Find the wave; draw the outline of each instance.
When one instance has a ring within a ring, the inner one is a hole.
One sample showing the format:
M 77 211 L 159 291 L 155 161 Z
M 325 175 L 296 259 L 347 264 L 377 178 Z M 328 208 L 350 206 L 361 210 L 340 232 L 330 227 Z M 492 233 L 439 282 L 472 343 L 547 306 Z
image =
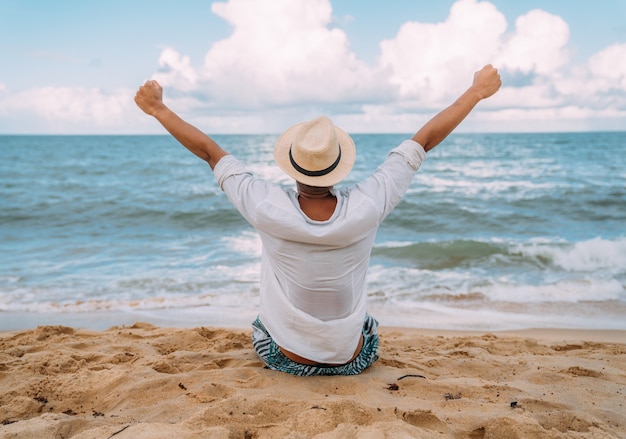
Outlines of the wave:
M 389 260 L 395 263 L 414 263 L 421 269 L 435 270 L 461 266 L 475 260 L 506 253 L 506 246 L 496 243 L 466 240 L 455 240 L 451 241 L 414 243 L 396 242 L 389 242 L 375 246 L 371 256 Z
M 597 238 L 572 244 L 560 244 L 560 245 L 536 243 L 513 247 L 524 257 L 548 262 L 555 266 L 567 271 L 590 272 L 607 269 L 626 272 L 626 236 L 612 240 Z
M 611 240 L 600 238 L 574 243 L 559 241 L 540 240 L 524 242 L 504 242 L 500 240 L 483 241 L 479 240 L 453 240 L 433 242 L 402 242 L 392 241 L 375 245 L 371 257 L 393 264 L 413 266 L 426 270 L 437 270 L 481 265 L 495 268 L 518 264 L 526 265 L 542 269 L 561 270 L 571 272 L 595 272 L 599 270 L 607 270 L 617 273 L 626 274 L 626 236 Z

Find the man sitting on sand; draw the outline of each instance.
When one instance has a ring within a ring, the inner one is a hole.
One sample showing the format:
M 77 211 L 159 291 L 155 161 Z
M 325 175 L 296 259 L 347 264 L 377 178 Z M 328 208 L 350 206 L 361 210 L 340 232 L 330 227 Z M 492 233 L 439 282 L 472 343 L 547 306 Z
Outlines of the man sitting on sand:
M 279 167 L 297 182 L 297 190 L 287 189 L 254 176 L 242 163 L 222 149 L 214 140 L 180 118 L 163 103 L 161 86 L 155 81 L 148 81 L 138 89 L 135 101 L 141 110 L 157 119 L 168 132 L 194 154 L 206 161 L 213 170 L 219 185 L 242 215 L 259 233 L 263 244 L 260 284 L 260 314 L 253 324 L 253 344 L 257 353 L 268 368 L 298 375 L 352 375 L 360 373 L 376 361 L 378 344 L 377 321 L 367 313 L 367 294 L 366 275 L 377 228 L 404 195 L 427 152 L 443 141 L 480 101 L 493 95 L 501 85 L 500 75 L 490 64 L 475 74 L 472 85 L 452 104 L 426 123 L 413 137 L 390 151 L 386 159 L 371 176 L 351 187 L 335 189 L 335 185 L 348 175 L 354 163 L 356 152 L 352 138 L 324 116 L 292 126 L 280 135 L 275 145 L 274 157 Z

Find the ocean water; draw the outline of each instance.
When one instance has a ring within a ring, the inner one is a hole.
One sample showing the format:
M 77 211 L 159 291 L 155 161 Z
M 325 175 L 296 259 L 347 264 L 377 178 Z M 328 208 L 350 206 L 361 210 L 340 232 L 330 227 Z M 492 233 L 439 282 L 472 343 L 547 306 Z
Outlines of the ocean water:
M 383 325 L 452 329 L 500 330 L 539 327 L 626 329 L 626 132 L 604 133 L 520 134 L 454 134 L 429 154 L 404 199 L 379 229 L 368 276 L 371 311 Z M 167 135 L 159 136 L 0 136 L 0 330 L 53 322 L 98 328 L 110 326 L 125 318 L 181 326 L 210 325 L 247 326 L 257 313 L 260 241 L 252 228 L 240 217 L 217 186 L 209 167 Z M 293 185 L 272 162 L 273 135 L 214 136 L 223 147 L 240 158 L 258 175 L 284 185 Z M 406 135 L 354 135 L 358 152 L 356 165 L 344 185 L 364 179 Z

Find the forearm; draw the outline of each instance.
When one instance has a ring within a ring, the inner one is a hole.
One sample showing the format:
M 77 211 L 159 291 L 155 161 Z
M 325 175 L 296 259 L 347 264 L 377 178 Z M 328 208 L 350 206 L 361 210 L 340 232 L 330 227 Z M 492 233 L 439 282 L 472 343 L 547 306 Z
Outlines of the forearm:
M 464 93 L 451 105 L 439 113 L 418 131 L 412 139 L 422 145 L 427 152 L 436 146 L 446 138 L 467 116 L 478 103 L 482 100 L 488 98 L 498 91 L 502 83 L 500 76 L 495 68 L 490 65 L 486 65 L 479 71 L 475 73 L 473 82 L 470 88 Z
M 414 135 L 412 139 L 424 147 L 426 151 L 431 150 L 445 139 L 468 115 L 481 99 L 480 95 L 470 87 L 467 91 L 460 96 L 454 103 L 436 115 L 428 122 Z
M 135 101 L 139 108 L 147 114 L 156 118 L 166 130 L 184 146 L 194 154 L 207 162 L 213 169 L 219 160 L 227 154 L 215 141 L 192 125 L 186 122 L 173 112 L 163 103 L 162 94 L 162 87 L 154 80 L 149 80 L 142 86 L 140 86 L 135 97 Z
M 216 142 L 204 133 L 192 125 L 186 122 L 164 105 L 162 105 L 153 115 L 170 134 L 191 152 L 208 163 L 213 170 L 219 160 L 228 153 L 222 149 Z

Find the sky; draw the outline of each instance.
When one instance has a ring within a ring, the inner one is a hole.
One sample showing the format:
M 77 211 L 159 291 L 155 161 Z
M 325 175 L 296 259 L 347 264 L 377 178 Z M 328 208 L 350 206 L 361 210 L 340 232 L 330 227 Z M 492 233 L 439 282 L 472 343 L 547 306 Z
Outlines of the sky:
M 569 0 L 426 0 L 220 0 L 109 0 L 102 2 L 83 0 L 0 0 L 0 134 L 164 134 L 159 124 L 136 107 L 133 98 L 139 85 L 154 78 L 163 86 L 166 105 L 205 132 L 214 134 L 247 133 L 280 133 L 290 125 L 324 114 L 350 133 L 412 133 L 437 112 L 453 102 L 471 83 L 474 72 L 491 63 L 500 71 L 504 85 L 494 97 L 480 103 L 457 130 L 465 132 L 537 132 L 626 130 L 626 2 L 622 0 L 575 1 Z

